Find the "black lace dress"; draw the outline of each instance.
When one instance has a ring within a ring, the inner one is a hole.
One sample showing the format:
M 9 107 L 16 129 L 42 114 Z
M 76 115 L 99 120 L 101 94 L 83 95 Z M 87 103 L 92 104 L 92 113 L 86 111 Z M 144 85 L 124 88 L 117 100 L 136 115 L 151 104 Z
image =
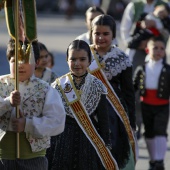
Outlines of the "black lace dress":
M 102 164 L 100 159 L 96 152 L 96 151 L 72 115 L 70 114 L 68 106 L 66 106 L 66 103 L 63 97 L 63 103 L 64 103 L 67 115 L 66 118 L 65 129 L 63 133 L 57 136 L 53 137 L 52 138 L 51 143 L 52 141 L 51 147 L 48 149 L 47 156 L 49 163 L 49 169 L 52 170 L 103 170 L 105 169 Z M 109 126 L 109 123 L 107 111 L 107 104 L 106 95 L 101 93 L 100 98 L 100 99 L 97 103 L 97 105 L 94 110 L 90 115 L 91 120 L 97 131 L 104 141 L 107 147 L 111 145 Z M 94 104 L 96 99 L 94 99 L 99 97 L 96 97 L 98 96 L 93 94 L 92 96 L 88 98 L 86 103 L 91 100 L 92 102 L 89 102 L 89 104 Z M 90 89 L 91 93 L 98 86 L 94 85 L 93 89 Z M 89 106 L 89 108 L 93 109 L 93 106 Z M 58 86 L 54 87 L 59 90 Z M 92 100 L 94 97 L 93 102 Z M 96 78 L 95 79 L 98 81 Z M 98 91 L 100 90 L 95 90 Z M 87 107 L 88 103 L 86 106 Z

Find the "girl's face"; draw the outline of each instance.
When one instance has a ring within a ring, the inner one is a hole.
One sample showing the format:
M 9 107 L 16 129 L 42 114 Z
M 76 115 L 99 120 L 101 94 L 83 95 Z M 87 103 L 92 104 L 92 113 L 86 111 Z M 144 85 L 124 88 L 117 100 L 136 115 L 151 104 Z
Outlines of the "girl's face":
M 93 27 L 92 36 L 92 41 L 95 46 L 96 50 L 108 51 L 110 48 L 112 43 L 113 35 L 112 31 L 109 26 L 99 25 L 97 25 Z
M 19 81 L 23 81 L 27 80 L 33 75 L 35 68 L 35 64 L 23 63 L 19 63 L 18 65 Z M 10 64 L 10 70 L 12 79 L 13 78 L 15 78 L 15 58 L 13 57 L 12 56 L 9 62 Z
M 39 68 L 46 68 L 48 63 L 48 52 L 45 50 L 41 50 L 40 52 L 40 56 L 38 60 L 37 61 L 37 65 L 35 65 Z
M 68 56 L 68 62 L 67 60 L 69 68 L 72 73 L 77 76 L 81 76 L 85 74 L 87 70 L 87 68 L 90 64 L 88 56 L 88 53 L 84 50 L 80 49 L 82 50 L 71 49 L 70 51 L 69 49 Z
M 151 59 L 155 60 L 156 61 L 157 61 L 162 58 L 165 57 L 165 46 L 163 42 L 159 41 L 154 41 L 156 42 L 150 42 L 148 46 L 149 56 L 150 54 Z

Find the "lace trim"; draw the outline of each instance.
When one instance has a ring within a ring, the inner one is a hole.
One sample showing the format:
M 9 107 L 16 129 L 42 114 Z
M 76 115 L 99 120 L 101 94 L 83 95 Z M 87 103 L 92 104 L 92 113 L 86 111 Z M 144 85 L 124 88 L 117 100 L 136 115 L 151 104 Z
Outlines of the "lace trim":
M 85 82 L 82 86 L 80 90 L 84 91 L 83 92 L 81 96 L 81 101 L 84 105 L 88 114 L 91 115 L 96 109 L 100 100 L 101 96 L 101 94 L 107 94 L 107 90 L 106 88 L 101 81 L 92 75 L 90 74 L 89 73 L 86 77 Z M 66 114 L 73 118 L 74 118 L 69 107 L 66 102 L 62 94 L 58 85 L 58 84 L 54 83 L 51 85 L 56 88 L 58 91 L 61 97 L 65 108 Z
M 110 80 L 114 77 L 116 76 L 124 70 L 126 70 L 127 67 L 131 67 L 132 65 L 132 64 L 129 59 L 129 58 L 123 51 L 116 47 L 112 47 L 110 52 L 106 52 L 108 53 L 106 54 L 102 57 L 100 57 L 97 53 L 92 55 L 96 55 L 100 63 L 101 64 L 105 66 L 103 69 L 108 80 Z
M 82 93 L 81 98 L 81 100 L 85 107 L 89 115 L 93 113 L 96 109 L 100 100 L 101 96 L 101 94 L 107 94 L 107 90 L 106 88 L 100 80 L 93 76 L 89 74 L 88 74 L 86 78 L 86 80 L 84 86 L 82 86 L 83 95 Z

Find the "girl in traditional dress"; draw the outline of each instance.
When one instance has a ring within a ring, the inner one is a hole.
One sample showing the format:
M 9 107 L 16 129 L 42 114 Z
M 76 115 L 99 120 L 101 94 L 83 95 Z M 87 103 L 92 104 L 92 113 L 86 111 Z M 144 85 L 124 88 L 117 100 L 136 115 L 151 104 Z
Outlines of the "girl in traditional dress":
M 114 20 L 111 16 L 107 15 L 99 15 L 92 20 L 91 31 L 91 37 L 92 45 L 90 46 L 93 57 L 93 60 L 88 70 L 94 75 L 101 79 L 106 86 L 108 90 L 108 94 L 107 96 L 109 108 L 109 116 L 111 133 L 112 147 L 111 151 L 121 169 L 126 169 L 133 170 L 135 165 L 135 160 L 134 162 L 135 155 L 135 141 L 132 129 L 136 130 L 135 117 L 135 98 L 132 80 L 132 65 L 127 55 L 117 47 L 112 45 L 112 41 L 116 35 L 116 24 Z M 131 152 L 131 148 L 134 152 Z
M 58 76 L 49 68 L 48 68 L 49 52 L 47 48 L 43 43 L 39 42 L 38 42 L 40 53 L 39 60 L 38 58 L 36 67 L 35 72 L 34 71 L 35 76 L 49 83 L 50 84 L 55 81 L 55 80 Z
M 94 76 L 88 73 L 87 69 L 90 64 L 91 60 L 91 52 L 89 46 L 85 41 L 79 40 L 74 40 L 69 46 L 67 50 L 67 61 L 69 66 L 70 72 L 63 76 L 58 79 L 51 85 L 58 90 L 62 97 L 65 108 L 67 114 L 66 119 L 65 128 L 64 132 L 60 135 L 56 137 L 56 143 L 54 148 L 54 137 L 53 140 L 53 144 L 50 151 L 47 156 L 48 157 L 52 160 L 52 166 L 48 167 L 53 170 L 73 170 L 71 169 L 80 170 L 105 170 L 103 169 L 118 170 L 117 164 L 110 152 L 111 146 L 109 126 L 109 122 L 107 110 L 107 102 L 106 98 L 107 90 L 101 81 Z M 51 158 L 48 156 L 54 156 Z

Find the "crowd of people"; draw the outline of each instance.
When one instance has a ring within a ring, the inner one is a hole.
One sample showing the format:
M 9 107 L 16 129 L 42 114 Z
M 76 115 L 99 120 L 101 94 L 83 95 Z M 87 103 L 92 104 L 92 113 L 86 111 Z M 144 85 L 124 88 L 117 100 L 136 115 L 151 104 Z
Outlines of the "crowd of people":
M 16 83 L 15 46 L 16 41 L 12 38 L 8 41 L 6 54 L 10 68 L 10 74 L 1 76 L 0 77 L 0 169 L 5 170 L 38 170 L 113 170 L 135 170 L 135 166 L 138 159 L 138 139 L 143 135 L 149 155 L 148 170 L 165 170 L 164 161 L 167 148 L 167 129 L 169 117 L 170 75 L 170 66 L 167 62 L 166 50 L 170 29 L 170 7 L 164 0 L 140 0 L 128 3 L 121 18 L 120 30 L 122 42 L 126 45 L 126 50 L 121 49 L 116 38 L 116 23 L 115 18 L 102 9 L 102 2 L 95 6 L 90 6 L 85 13 L 85 20 L 87 27 L 87 32 L 77 36 L 69 45 L 66 49 L 66 59 L 69 69 L 67 74 L 60 76 L 53 72 L 52 68 L 55 64 L 54 56 L 48 49 L 45 44 L 36 40 L 30 44 L 26 37 L 19 41 L 20 52 L 18 59 L 18 75 L 19 90 L 15 88 Z M 20 140 L 20 158 L 16 159 L 17 134 Z M 144 126 L 144 134 L 140 131 L 142 122 Z M 22 53 L 22 45 L 25 45 L 24 56 Z M 19 116 L 15 117 L 18 110 Z

